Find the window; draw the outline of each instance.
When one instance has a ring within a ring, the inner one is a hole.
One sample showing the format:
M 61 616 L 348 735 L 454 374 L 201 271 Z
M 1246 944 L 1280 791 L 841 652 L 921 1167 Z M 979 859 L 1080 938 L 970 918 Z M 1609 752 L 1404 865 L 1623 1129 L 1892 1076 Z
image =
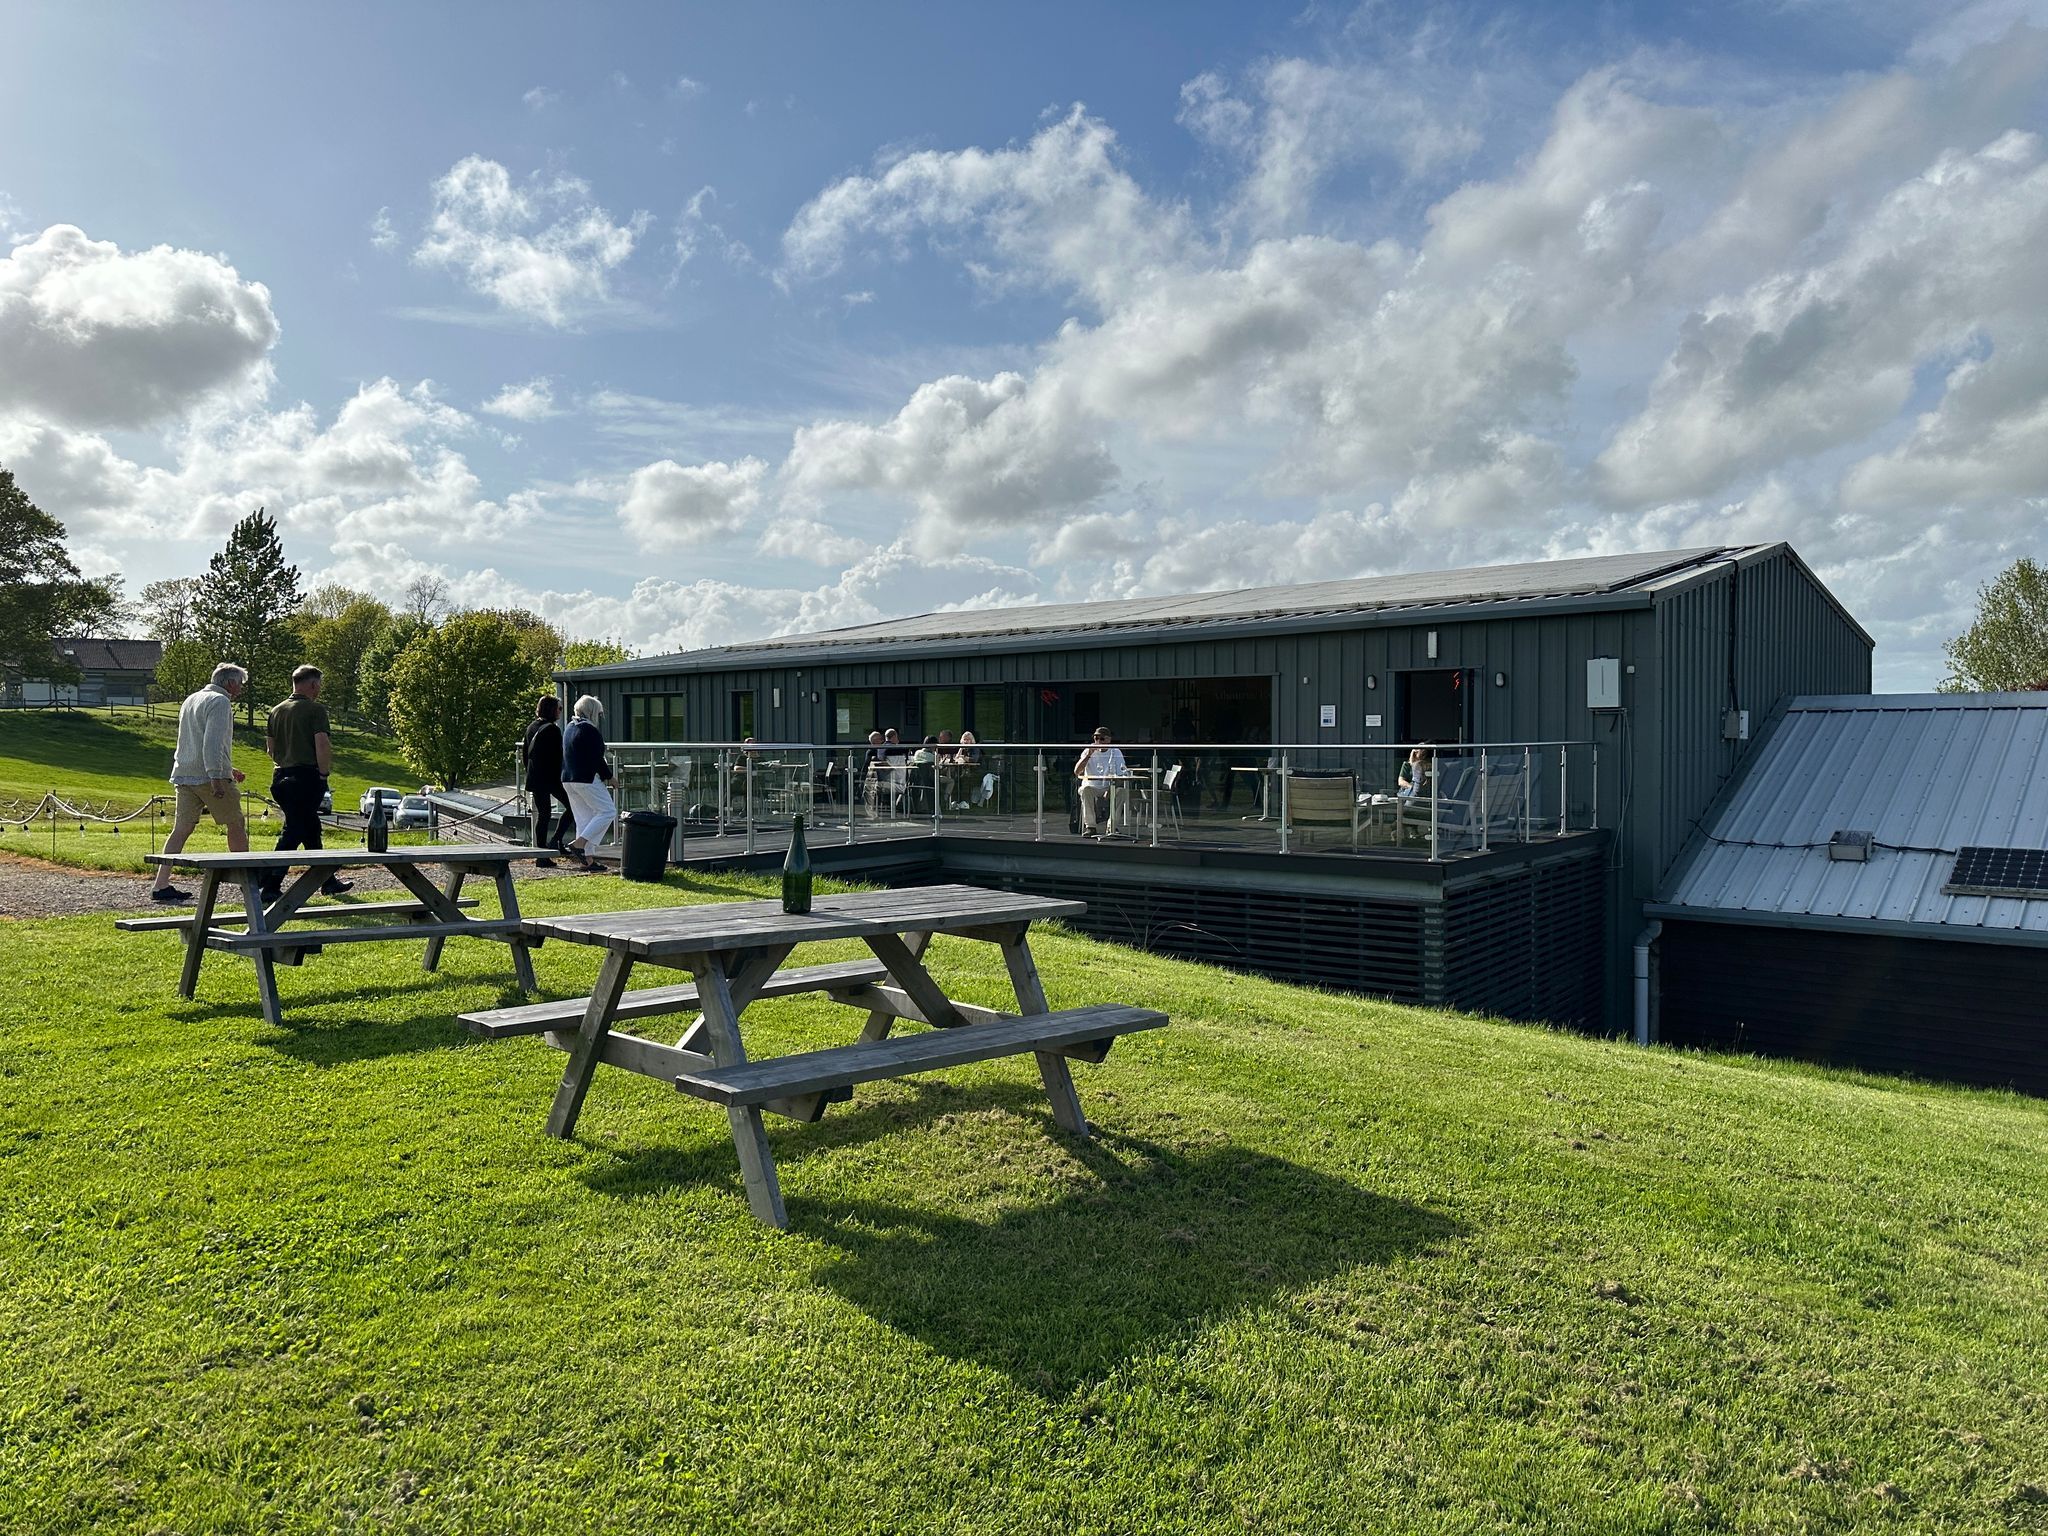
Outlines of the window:
M 756 693 L 751 690 L 732 692 L 730 712 L 731 740 L 738 742 L 755 735 L 755 709 Z
M 875 693 L 871 690 L 835 690 L 831 696 L 832 741 L 843 743 L 864 743 L 875 728 L 876 712 Z
M 686 740 L 684 702 L 683 697 L 667 695 L 628 695 L 625 700 L 627 729 L 625 739 L 632 742 L 670 742 Z
M 1007 715 L 1003 689 L 998 686 L 985 686 L 970 690 L 974 732 L 979 742 L 993 742 L 1005 740 L 1007 736 Z
M 963 689 L 956 687 L 944 688 L 928 688 L 923 691 L 921 728 L 922 734 L 936 736 L 943 733 L 956 740 L 963 727 L 966 716 L 964 712 L 965 696 Z

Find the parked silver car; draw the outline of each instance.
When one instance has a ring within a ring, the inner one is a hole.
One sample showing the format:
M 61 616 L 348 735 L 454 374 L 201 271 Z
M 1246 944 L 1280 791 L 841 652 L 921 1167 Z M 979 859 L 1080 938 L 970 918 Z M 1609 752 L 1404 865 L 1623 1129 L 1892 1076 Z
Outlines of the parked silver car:
M 367 819 L 373 814 L 376 802 L 382 800 L 387 818 L 394 815 L 405 797 L 402 791 L 388 787 L 373 787 L 364 791 L 359 802 L 359 814 Z
M 423 830 L 430 825 L 432 810 L 429 796 L 414 794 L 403 796 L 390 822 L 395 830 Z

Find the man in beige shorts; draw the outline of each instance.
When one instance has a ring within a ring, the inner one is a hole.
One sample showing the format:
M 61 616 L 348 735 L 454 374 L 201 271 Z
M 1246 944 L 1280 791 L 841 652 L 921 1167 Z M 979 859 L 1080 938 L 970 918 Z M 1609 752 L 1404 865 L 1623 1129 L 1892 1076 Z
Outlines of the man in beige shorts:
M 166 854 L 180 852 L 203 815 L 209 815 L 225 829 L 230 851 L 248 852 L 249 840 L 237 786 L 246 776 L 232 766 L 233 706 L 247 684 L 246 669 L 225 661 L 215 668 L 210 683 L 186 698 L 180 708 L 177 744 L 170 779 L 175 788 L 176 805 L 173 828 L 163 847 Z M 190 893 L 172 886 L 170 866 L 158 865 L 151 900 L 168 903 L 192 900 Z

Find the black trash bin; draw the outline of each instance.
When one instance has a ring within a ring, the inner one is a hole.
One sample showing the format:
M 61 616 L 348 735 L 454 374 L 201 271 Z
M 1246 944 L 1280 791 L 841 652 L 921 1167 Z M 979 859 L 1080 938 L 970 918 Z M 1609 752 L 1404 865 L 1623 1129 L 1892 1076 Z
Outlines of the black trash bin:
M 621 873 L 625 879 L 658 884 L 663 878 L 671 840 L 677 824 L 674 818 L 653 810 L 634 810 L 620 818 L 623 831 Z

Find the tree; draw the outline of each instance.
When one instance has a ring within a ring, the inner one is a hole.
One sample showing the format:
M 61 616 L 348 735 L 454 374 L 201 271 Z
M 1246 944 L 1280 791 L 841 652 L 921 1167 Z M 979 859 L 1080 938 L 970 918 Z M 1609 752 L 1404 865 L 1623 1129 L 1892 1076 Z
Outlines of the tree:
M 400 611 L 428 627 L 438 624 L 452 609 L 447 582 L 439 577 L 422 575 L 411 581 L 405 590 Z
M 359 664 L 357 683 L 357 706 L 365 722 L 376 730 L 388 732 L 392 729 L 390 702 L 393 671 L 398 659 L 411 644 L 431 630 L 431 626 L 409 613 L 401 612 L 394 617 L 366 650 Z
M 2025 556 L 1980 590 L 1977 619 L 1963 634 L 1943 644 L 1951 674 L 1939 686 L 1943 692 L 1986 691 L 2024 691 L 2048 686 L 2048 569 Z
M 180 642 L 195 640 L 193 609 L 199 583 L 196 578 L 185 577 L 160 580 L 146 584 L 140 594 L 141 622 L 146 634 L 167 647 Z
M 217 657 L 200 641 L 188 637 L 171 641 L 165 646 L 155 674 L 154 688 L 159 699 L 177 702 L 209 683 Z
M 65 529 L 58 520 L 43 512 L 17 487 L 13 474 L 0 468 L 0 675 L 74 681 L 78 670 L 58 657 L 52 642 L 61 635 L 87 634 L 107 623 L 119 606 L 118 578 L 84 578 L 64 547 Z
M 621 643 L 609 640 L 578 639 L 570 642 L 565 646 L 560 663 L 561 670 L 573 671 L 614 664 L 634 659 L 635 652 Z
M 193 606 L 195 636 L 217 653 L 217 659 L 233 660 L 250 673 L 244 704 L 252 724 L 257 700 L 281 696 L 299 649 L 288 622 L 301 604 L 297 567 L 286 564 L 275 523 L 261 507 L 235 525 L 224 548 L 210 558 L 207 571 L 199 580 Z
M 363 663 L 371 648 L 393 623 L 393 614 L 384 604 L 367 595 L 342 588 L 324 588 L 313 597 L 324 600 L 323 606 L 332 607 L 335 594 L 346 594 L 347 599 L 336 611 L 309 619 L 302 613 L 298 622 L 306 659 L 323 670 L 324 698 L 336 714 L 355 716 L 362 714 L 361 687 Z
M 392 670 L 391 715 L 401 751 L 416 770 L 452 789 L 507 764 L 535 696 L 547 678 L 521 640 L 521 632 L 501 614 L 463 613 L 413 640 L 399 656 Z
M 525 609 L 484 610 L 504 619 L 519 633 L 522 647 L 544 676 L 552 672 L 559 664 L 566 642 L 561 631 L 537 614 Z

